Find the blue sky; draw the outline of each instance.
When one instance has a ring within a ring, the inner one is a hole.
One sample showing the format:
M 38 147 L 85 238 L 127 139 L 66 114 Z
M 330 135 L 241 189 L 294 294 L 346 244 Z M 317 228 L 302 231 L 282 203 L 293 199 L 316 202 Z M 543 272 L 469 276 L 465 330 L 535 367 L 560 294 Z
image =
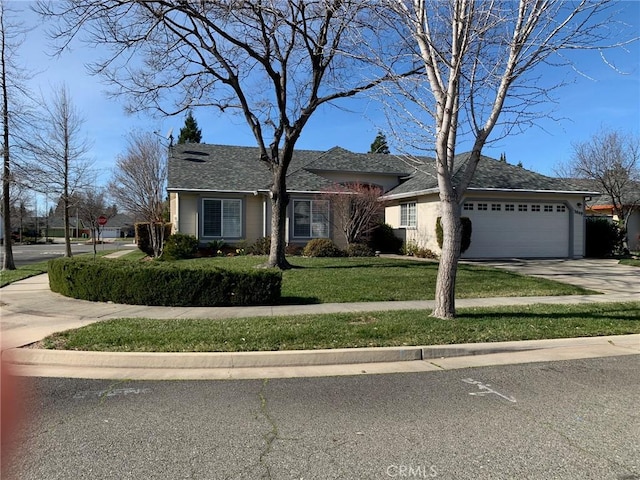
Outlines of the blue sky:
M 553 175 L 553 167 L 572 155 L 572 143 L 586 140 L 603 126 L 622 130 L 638 135 L 640 131 L 640 46 L 637 42 L 626 51 L 607 52 L 607 59 L 625 74 L 618 73 L 604 63 L 597 52 L 579 54 L 578 66 L 582 74 L 568 72 L 573 82 L 558 92 L 559 102 L 555 105 L 548 105 L 549 110 L 555 109 L 554 116 L 565 118 L 559 122 L 549 119 L 539 121 L 538 126 L 485 147 L 484 154 L 498 158 L 503 151 L 510 163 L 522 162 L 524 167 L 548 175 Z M 16 6 L 25 9 L 23 16 L 26 25 L 37 25 L 28 35 L 20 50 L 20 60 L 29 70 L 41 72 L 32 79 L 31 88 L 37 95 L 41 90 L 46 97 L 52 86 L 66 82 L 78 110 L 84 115 L 86 136 L 94 143 L 91 156 L 99 173 L 99 183 L 106 183 L 117 155 L 125 150 L 125 137 L 130 130 L 157 131 L 164 136 L 171 127 L 176 137 L 185 117 L 154 118 L 149 115 L 126 115 L 121 102 L 105 97 L 106 87 L 98 77 L 89 76 L 84 64 L 101 55 L 99 51 L 76 43 L 70 51 L 58 58 L 51 58 L 47 53 L 47 39 L 34 14 L 26 10 L 30 2 L 16 2 Z M 367 152 L 378 130 L 385 130 L 384 116 L 375 101 L 363 97 L 342 101 L 339 108 L 325 106 L 314 114 L 297 144 L 300 149 L 326 150 L 336 145 L 357 152 Z M 194 115 L 203 132 L 203 142 L 255 146 L 255 140 L 241 117 L 224 115 L 203 109 L 195 109 Z M 640 1 L 619 2 L 626 21 L 640 33 Z M 393 153 L 397 152 L 393 139 L 389 138 Z M 457 151 L 465 151 L 464 144 Z

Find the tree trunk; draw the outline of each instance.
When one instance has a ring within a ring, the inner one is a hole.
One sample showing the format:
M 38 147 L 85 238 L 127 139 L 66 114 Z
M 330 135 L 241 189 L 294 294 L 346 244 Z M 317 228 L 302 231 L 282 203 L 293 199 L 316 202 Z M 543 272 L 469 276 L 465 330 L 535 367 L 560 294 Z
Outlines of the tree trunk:
M 441 221 L 443 232 L 443 242 L 437 277 L 435 297 L 435 305 L 432 316 L 445 319 L 451 319 L 455 317 L 455 287 L 458 263 L 460 255 L 462 232 L 460 217 L 460 207 L 457 199 L 447 195 L 441 195 Z
M 4 239 L 3 246 L 4 252 L 2 270 L 16 270 L 13 255 L 11 233 L 12 233 L 10 209 L 11 204 L 10 199 L 10 179 L 11 181 L 9 143 L 10 138 L 9 131 L 9 109 L 8 105 L 5 51 L 4 24 L 3 24 L 2 39 L 1 61 L 2 75 L 1 82 L 2 86 L 3 102 L 2 110 L 3 122 L 3 173 L 2 184 L 3 204 L 2 208 L 3 214 L 3 219 Z
M 63 207 L 64 215 L 64 229 L 65 251 L 65 255 L 63 256 L 70 258 L 72 255 L 71 247 L 70 230 L 69 205 L 68 199 L 68 195 L 65 194 L 65 197 L 63 202 L 64 208 Z
M 274 167 L 274 182 L 271 191 L 272 210 L 271 227 L 271 238 L 270 255 L 264 267 L 273 267 L 281 269 L 289 269 L 292 268 L 286 258 L 285 251 L 286 245 L 285 236 L 287 207 L 289 202 L 289 196 L 286 190 L 285 175 L 285 169 L 280 165 Z

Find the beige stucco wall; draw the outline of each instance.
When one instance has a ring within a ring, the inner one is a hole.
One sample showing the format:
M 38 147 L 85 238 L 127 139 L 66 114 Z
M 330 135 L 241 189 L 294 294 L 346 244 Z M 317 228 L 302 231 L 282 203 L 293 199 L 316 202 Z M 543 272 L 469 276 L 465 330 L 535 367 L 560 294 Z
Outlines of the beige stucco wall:
M 200 216 L 201 200 L 207 198 L 239 198 L 243 199 L 243 210 L 242 215 L 244 239 L 252 242 L 264 235 L 263 228 L 263 214 L 264 210 L 263 203 L 265 198 L 263 195 L 241 194 L 214 194 L 182 192 L 178 194 L 171 191 L 170 198 L 171 219 L 174 226 L 174 231 L 191 235 L 198 236 Z M 266 208 L 271 208 L 268 204 Z
M 407 244 L 412 242 L 423 248 L 427 248 L 438 254 L 440 250 L 437 243 L 435 228 L 437 218 L 440 214 L 440 207 L 437 195 L 429 195 L 415 199 L 416 203 L 416 228 L 401 228 L 404 232 L 404 237 Z M 401 203 L 407 203 L 412 200 L 405 200 L 388 203 L 385 209 L 385 222 L 395 229 L 400 229 L 401 207 Z

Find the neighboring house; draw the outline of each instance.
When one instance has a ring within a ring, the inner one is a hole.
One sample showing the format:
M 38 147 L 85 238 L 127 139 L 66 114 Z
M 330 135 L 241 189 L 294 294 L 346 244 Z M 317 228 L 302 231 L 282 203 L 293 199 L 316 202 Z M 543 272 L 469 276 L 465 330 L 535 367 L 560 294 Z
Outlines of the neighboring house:
M 40 226 L 46 230 L 46 235 L 49 237 L 63 238 L 65 236 L 64 219 L 63 217 L 50 217 L 47 219 L 42 219 L 43 224 Z M 69 216 L 69 237 L 80 237 L 85 230 L 81 221 L 75 216 Z
M 393 155 L 352 153 L 337 146 L 325 152 L 302 150 L 296 151 L 286 180 L 290 199 L 287 216 L 286 241 L 291 244 L 304 244 L 313 238 L 331 238 L 343 247 L 344 242 L 338 228 L 333 225 L 329 202 L 321 196 L 337 185 L 356 182 L 382 187 L 386 202 L 385 219 L 405 241 L 413 241 L 438 253 L 435 228 L 440 206 L 433 159 L 425 157 L 407 159 Z M 462 215 L 471 218 L 473 230 L 471 245 L 464 258 L 545 257 L 582 257 L 584 253 L 584 197 L 598 194 L 503 162 L 483 157 L 462 205 Z M 170 199 L 171 220 L 175 231 L 195 235 L 202 244 L 219 239 L 234 243 L 270 235 L 271 209 L 269 190 L 271 175 L 266 164 L 259 162 L 258 148 L 199 144 L 185 144 L 172 147 L 169 163 L 168 188 Z M 468 156 L 459 155 L 458 171 Z
M 635 251 L 640 250 L 640 183 L 635 183 L 635 187 L 634 191 L 629 193 L 628 198 L 625 198 L 624 207 L 628 209 L 627 234 L 628 246 L 630 250 Z M 612 198 L 605 193 L 600 196 L 587 200 L 585 213 L 590 216 L 604 216 L 615 221 L 619 220 L 618 216 L 614 211 Z M 588 188 L 598 190 L 602 190 L 602 186 L 598 187 L 598 182 L 594 180 L 572 179 L 573 183 L 583 188 Z
M 134 235 L 134 221 L 129 215 L 123 214 L 118 214 L 113 217 L 109 218 L 106 224 L 100 228 L 100 239 L 112 239 L 129 237 L 131 239 Z

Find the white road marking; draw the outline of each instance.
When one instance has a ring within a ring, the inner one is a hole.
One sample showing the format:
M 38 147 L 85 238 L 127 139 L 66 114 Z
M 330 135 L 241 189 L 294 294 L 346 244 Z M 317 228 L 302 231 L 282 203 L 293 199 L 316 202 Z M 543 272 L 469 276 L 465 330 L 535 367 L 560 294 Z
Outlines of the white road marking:
M 89 397 L 103 397 L 124 396 L 133 394 L 137 395 L 151 392 L 151 388 L 118 388 L 120 389 L 115 389 L 92 391 L 82 391 L 77 393 L 72 397 L 75 399 L 83 399 Z
M 489 394 L 494 394 L 512 403 L 516 403 L 516 399 L 514 397 L 505 395 L 493 389 L 490 384 L 483 384 L 482 382 L 468 378 L 466 379 L 462 379 L 463 382 L 473 385 L 476 385 L 480 391 L 476 392 L 470 392 L 469 395 L 478 396 L 483 396 Z

